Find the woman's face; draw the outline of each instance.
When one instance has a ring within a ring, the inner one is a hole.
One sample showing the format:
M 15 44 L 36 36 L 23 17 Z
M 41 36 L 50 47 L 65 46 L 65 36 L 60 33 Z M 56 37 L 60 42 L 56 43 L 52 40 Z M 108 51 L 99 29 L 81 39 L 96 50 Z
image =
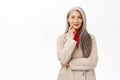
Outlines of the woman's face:
M 82 19 L 82 15 L 80 14 L 81 13 L 76 10 L 73 10 L 69 15 L 67 21 L 69 22 L 70 26 L 71 26 L 75 29 L 79 29 L 82 25 L 83 20 Z

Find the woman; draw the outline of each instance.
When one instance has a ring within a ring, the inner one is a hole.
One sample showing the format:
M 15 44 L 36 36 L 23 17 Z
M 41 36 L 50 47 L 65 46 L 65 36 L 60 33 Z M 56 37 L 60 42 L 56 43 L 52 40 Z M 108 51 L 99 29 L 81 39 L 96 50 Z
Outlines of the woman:
M 87 29 L 86 28 L 86 19 L 85 14 L 82 8 L 78 7 L 74 7 L 68 12 L 67 17 L 67 26 L 66 31 L 65 33 L 58 36 L 57 43 L 57 52 L 58 60 L 59 60 L 62 67 L 61 68 L 58 75 L 58 80 L 96 80 L 94 69 L 96 67 L 98 59 L 97 49 L 95 37 L 93 34 L 88 33 Z

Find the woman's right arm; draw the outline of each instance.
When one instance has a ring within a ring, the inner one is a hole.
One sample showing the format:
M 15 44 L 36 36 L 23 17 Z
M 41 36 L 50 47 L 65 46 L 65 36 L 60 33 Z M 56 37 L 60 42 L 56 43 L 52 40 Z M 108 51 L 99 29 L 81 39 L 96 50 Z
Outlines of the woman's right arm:
M 60 35 L 59 37 L 58 35 L 57 42 L 57 53 L 58 61 L 59 59 L 60 63 L 65 64 L 67 64 L 71 58 L 72 53 L 76 45 L 76 41 L 73 39 L 69 37 L 65 42 L 64 39 L 64 35 Z

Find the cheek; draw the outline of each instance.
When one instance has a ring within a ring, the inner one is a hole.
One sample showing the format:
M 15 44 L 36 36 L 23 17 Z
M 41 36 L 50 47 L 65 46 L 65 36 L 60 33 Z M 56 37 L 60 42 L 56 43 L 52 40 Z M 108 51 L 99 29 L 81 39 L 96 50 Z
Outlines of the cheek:
M 79 22 L 79 26 L 81 26 L 83 22 L 82 20 L 80 21 Z
M 73 23 L 75 21 L 71 19 L 70 22 Z
M 84 21 L 82 19 L 78 22 L 82 23 Z
M 71 20 L 67 21 L 71 24 L 73 24 L 73 20 Z
M 80 26 L 83 22 L 81 19 L 79 22 Z

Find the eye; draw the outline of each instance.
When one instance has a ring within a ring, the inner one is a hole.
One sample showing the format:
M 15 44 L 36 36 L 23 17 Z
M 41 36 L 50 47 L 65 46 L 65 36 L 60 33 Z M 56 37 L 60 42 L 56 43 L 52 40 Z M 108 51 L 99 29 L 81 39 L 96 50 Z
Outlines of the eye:
M 82 19 L 82 16 L 79 16 L 78 19 Z
M 74 17 L 76 16 L 71 16 L 72 19 L 76 18 Z

